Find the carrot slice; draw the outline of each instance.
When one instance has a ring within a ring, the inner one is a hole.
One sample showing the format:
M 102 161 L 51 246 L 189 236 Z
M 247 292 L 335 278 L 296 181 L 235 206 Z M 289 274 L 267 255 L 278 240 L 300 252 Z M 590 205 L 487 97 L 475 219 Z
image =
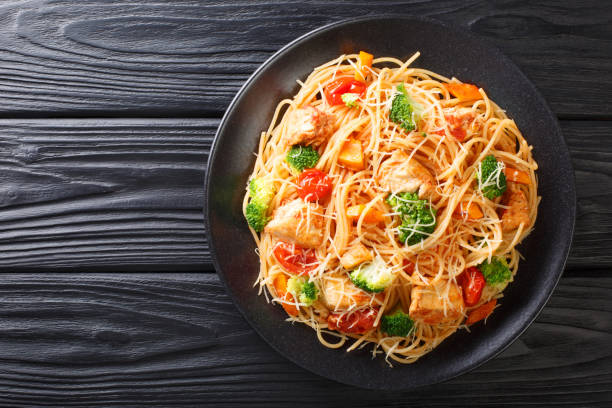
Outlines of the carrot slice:
M 338 162 L 342 165 L 356 171 L 363 170 L 365 167 L 364 159 L 363 150 L 362 146 L 360 142 L 356 140 L 349 140 L 343 146 L 338 157 Z
M 445 88 L 455 97 L 462 101 L 471 100 L 481 99 L 482 97 L 477 87 L 474 85 L 466 83 L 448 83 L 444 84 Z
M 479 206 L 475 203 L 465 204 L 462 202 L 456 209 L 454 213 L 456 215 L 463 217 L 467 214 L 467 218 L 471 220 L 479 219 L 483 217 L 484 215 L 481 210 Z
M 465 324 L 469 326 L 479 321 L 484 319 L 490 315 L 495 307 L 497 303 L 497 298 L 483 304 L 469 313 L 468 317 L 466 320 Z
M 356 73 L 355 71 L 354 79 L 360 81 L 365 81 L 365 77 L 367 76 L 367 72 L 366 67 L 371 68 L 373 59 L 373 55 L 368 53 L 364 51 L 360 51 L 359 54 Z
M 364 222 L 371 224 L 376 224 L 383 221 L 384 217 L 383 213 L 371 207 L 364 216 Z M 353 221 L 357 221 L 361 215 L 364 211 L 366 206 L 363 204 L 358 204 L 347 208 L 347 217 Z
M 522 184 L 529 185 L 530 183 L 530 179 L 529 175 L 525 172 L 509 167 L 505 167 L 504 171 L 505 177 L 506 175 L 507 180 L 515 182 Z
M 293 302 L 294 300 L 293 296 L 287 290 L 287 278 L 284 273 L 280 273 L 276 275 L 273 281 L 273 285 L 276 291 L 279 298 L 287 302 Z M 297 308 L 294 304 L 290 303 L 286 303 L 282 302 L 284 303 L 280 303 L 283 308 L 289 315 L 293 316 L 297 316 L 298 312 Z

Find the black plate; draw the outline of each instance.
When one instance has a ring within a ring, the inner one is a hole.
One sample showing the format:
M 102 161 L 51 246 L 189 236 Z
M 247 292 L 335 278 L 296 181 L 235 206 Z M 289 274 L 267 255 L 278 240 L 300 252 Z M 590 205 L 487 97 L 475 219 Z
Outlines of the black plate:
M 225 114 L 215 139 L 207 168 L 205 216 L 214 265 L 235 304 L 255 330 L 276 350 L 295 363 L 315 373 L 347 384 L 376 389 L 408 389 L 449 379 L 476 367 L 502 351 L 526 329 L 546 303 L 561 276 L 570 246 L 575 218 L 575 183 L 569 154 L 556 120 L 542 97 L 532 84 L 510 60 L 494 47 L 466 32 L 452 28 L 433 20 L 409 17 L 371 17 L 328 25 L 299 38 L 276 53 L 255 72 L 238 93 Z M 418 50 L 422 55 L 414 65 L 481 86 L 515 120 L 529 143 L 534 146 L 534 156 L 539 164 L 539 193 L 542 197 L 535 229 L 519 249 L 527 259 L 521 263 L 516 280 L 508 287 L 500 306 L 485 325 L 477 325 L 471 332 L 458 331 L 433 351 L 413 364 L 388 367 L 383 358 L 372 359 L 368 348 L 351 353 L 326 348 L 319 343 L 313 330 L 304 325 L 285 323 L 286 313 L 279 307 L 268 304 L 253 285 L 258 272 L 258 261 L 253 240 L 241 213 L 241 205 L 261 131 L 267 129 L 275 107 L 280 100 L 292 96 L 298 89 L 295 79 L 304 79 L 313 68 L 344 53 L 353 53 L 363 49 L 379 56 L 393 56 L 404 60 Z

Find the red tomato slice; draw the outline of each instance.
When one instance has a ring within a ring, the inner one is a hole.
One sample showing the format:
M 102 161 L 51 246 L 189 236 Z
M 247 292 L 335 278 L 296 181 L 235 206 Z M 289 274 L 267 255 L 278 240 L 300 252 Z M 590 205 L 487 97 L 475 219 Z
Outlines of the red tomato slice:
M 328 197 L 331 193 L 333 186 L 331 179 L 327 175 L 327 174 L 317 169 L 307 169 L 301 173 L 297 180 L 298 188 L 298 194 L 304 201 L 315 202 Z
M 361 334 L 366 332 L 373 328 L 378 311 L 378 309 L 372 308 L 362 310 L 358 310 L 354 312 L 342 314 L 334 313 L 330 313 L 327 320 L 329 329 L 339 331 L 345 333 L 350 333 Z
M 340 97 L 345 93 L 357 93 L 361 98 L 364 94 L 367 87 L 365 83 L 356 80 L 352 78 L 340 78 L 330 82 L 324 89 L 324 93 L 327 101 L 331 106 L 345 104 Z
M 486 284 L 484 276 L 476 267 L 470 267 L 465 272 L 460 275 L 459 279 L 462 289 L 465 304 L 468 306 L 473 306 L 478 303 L 481 297 L 483 289 Z
M 316 269 L 319 264 L 317 258 L 313 249 L 305 249 L 297 245 L 280 241 L 274 246 L 273 253 L 275 257 L 284 269 L 291 273 L 299 275 L 305 275 Z

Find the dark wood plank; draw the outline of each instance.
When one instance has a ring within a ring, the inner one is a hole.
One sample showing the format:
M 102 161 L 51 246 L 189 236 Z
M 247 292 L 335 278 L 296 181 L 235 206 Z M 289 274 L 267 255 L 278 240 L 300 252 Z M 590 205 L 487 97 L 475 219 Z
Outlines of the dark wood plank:
M 168 269 L 168 265 L 176 265 L 175 270 L 197 270 L 210 264 L 203 224 L 203 175 L 217 120 L 80 120 L 0 121 L 0 209 L 0 264 L 1 268 L 20 267 L 32 269 L 81 266 L 91 270 L 112 270 L 119 266 L 147 270 Z
M 0 120 L 0 183 L 0 268 L 31 270 L 75 268 L 88 270 L 112 271 L 121 266 L 121 270 L 211 270 L 211 262 L 203 226 L 203 172 L 218 120 L 208 119 L 151 120 L 145 119 Z M 561 121 L 573 155 L 578 187 L 579 206 L 574 243 L 568 266 L 572 269 L 612 266 L 612 227 L 609 202 L 612 198 L 610 122 Z
M 48 406 L 119 406 L 123 407 L 192 406 L 234 406 L 240 403 L 269 407 L 349 406 L 354 407 L 408 405 L 475 407 L 496 405 L 525 406 L 608 406 L 612 401 L 612 278 L 564 278 L 538 320 L 504 353 L 475 371 L 446 383 L 406 393 L 390 393 L 361 390 L 331 382 L 303 370 L 278 355 L 255 334 L 237 312 L 214 274 L 160 274 L 97 275 L 49 274 L 41 277 L 5 273 L 0 282 L 0 405 L 13 407 Z
M 415 1 L 287 2 L 276 0 L 246 2 L 190 1 L 157 2 L 142 0 L 119 2 L 61 0 L 57 1 L 32 0 L 3 3 L 0 15 L 0 113 L 3 117 L 27 116 L 100 116 L 104 115 L 161 116 L 213 116 L 221 113 L 249 74 L 276 50 L 296 37 L 324 24 L 356 16 L 379 14 L 409 14 L 432 17 L 461 26 L 492 41 L 517 62 L 542 91 L 557 114 L 567 118 L 612 117 L 612 109 L 608 102 L 612 97 L 612 34 L 609 28 L 612 10 L 607 3 L 594 0 L 578 2 L 487 1 L 473 0 Z
M 575 121 L 561 121 L 562 128 L 570 150 L 573 162 L 577 187 L 578 206 L 576 224 L 572 249 L 568 263 L 569 268 L 581 269 L 591 266 L 608 267 L 612 265 L 612 127 L 612 121 L 589 122 Z

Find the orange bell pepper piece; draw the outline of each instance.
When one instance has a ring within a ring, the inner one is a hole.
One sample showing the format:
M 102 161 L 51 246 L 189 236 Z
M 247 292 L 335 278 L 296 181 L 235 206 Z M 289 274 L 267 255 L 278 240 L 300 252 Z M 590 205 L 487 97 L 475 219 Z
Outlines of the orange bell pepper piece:
M 360 51 L 359 54 L 356 73 L 355 71 L 354 79 L 358 81 L 365 81 L 365 77 L 367 76 L 367 71 L 366 67 L 371 69 L 373 59 L 373 55 L 368 53 L 364 51 Z
M 479 219 L 483 217 L 484 215 L 482 211 L 479 206 L 475 203 L 465 204 L 462 202 L 455 210 L 454 214 L 460 217 L 464 217 L 467 213 L 467 218 L 471 220 Z
M 280 303 L 283 308 L 289 315 L 294 316 L 298 316 L 298 309 L 294 304 L 285 302 L 293 302 L 294 300 L 293 296 L 287 290 L 287 278 L 284 273 L 280 273 L 275 276 L 273 281 L 273 285 L 277 293 L 277 296 L 284 301 L 284 302 Z
M 505 177 L 506 175 L 507 180 L 515 182 L 522 184 L 529 185 L 530 183 L 530 179 L 529 175 L 525 172 L 509 167 L 505 167 L 504 171 Z
M 376 224 L 384 221 L 384 216 L 382 212 L 371 207 L 364 216 L 364 222 L 371 224 Z M 366 206 L 363 204 L 358 204 L 347 208 L 347 217 L 353 221 L 357 221 L 365 209 Z
M 447 83 L 443 85 L 451 94 L 457 98 L 462 101 L 481 99 L 482 97 L 477 87 L 474 85 L 466 83 Z
M 356 171 L 363 170 L 365 167 L 365 163 L 364 159 L 363 148 L 360 142 L 356 140 L 348 140 L 342 148 L 338 157 L 338 162 L 342 165 Z
M 495 307 L 497 303 L 497 298 L 483 304 L 469 313 L 468 317 L 466 320 L 465 324 L 469 326 L 479 321 L 484 319 L 490 315 Z

